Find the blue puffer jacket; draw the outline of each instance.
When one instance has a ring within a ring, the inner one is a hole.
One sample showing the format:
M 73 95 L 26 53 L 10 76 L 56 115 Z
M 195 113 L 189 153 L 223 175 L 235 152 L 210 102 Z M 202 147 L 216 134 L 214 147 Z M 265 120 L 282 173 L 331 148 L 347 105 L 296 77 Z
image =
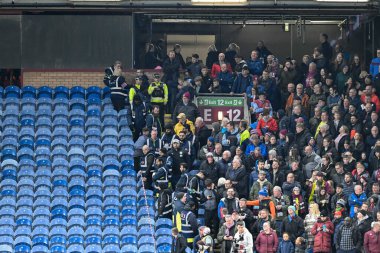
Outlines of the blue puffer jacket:
M 278 248 L 277 253 L 294 253 L 294 247 L 293 243 L 289 240 L 287 241 L 281 241 L 281 243 L 280 243 Z
M 250 72 L 250 74 L 260 76 L 262 74 L 263 70 L 263 64 L 260 59 L 255 60 L 249 59 L 247 62 L 248 67 Z
M 353 193 L 350 195 L 348 200 L 350 208 L 350 216 L 352 219 L 355 215 L 354 209 L 355 205 L 359 205 L 361 208 L 361 206 L 367 199 L 367 197 L 365 193 L 364 192 L 359 196 L 358 196 L 354 193 Z

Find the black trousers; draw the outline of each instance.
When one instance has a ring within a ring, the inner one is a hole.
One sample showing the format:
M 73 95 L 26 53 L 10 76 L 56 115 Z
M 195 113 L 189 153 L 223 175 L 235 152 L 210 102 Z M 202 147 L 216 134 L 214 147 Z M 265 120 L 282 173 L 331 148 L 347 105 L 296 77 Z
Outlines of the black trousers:
M 205 225 L 211 229 L 211 234 L 214 238 L 217 236 L 219 228 L 219 220 L 217 215 L 217 211 L 216 209 L 211 211 L 209 210 L 205 210 Z
M 111 100 L 115 110 L 119 112 L 120 110 L 125 109 L 127 104 L 126 101 L 127 97 L 119 94 L 111 94 Z

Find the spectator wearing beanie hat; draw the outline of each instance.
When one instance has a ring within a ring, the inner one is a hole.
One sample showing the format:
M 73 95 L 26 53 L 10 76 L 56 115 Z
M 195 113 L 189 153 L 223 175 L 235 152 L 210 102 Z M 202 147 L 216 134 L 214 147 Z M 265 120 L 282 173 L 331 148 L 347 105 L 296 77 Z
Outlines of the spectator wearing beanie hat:
M 173 122 L 177 116 L 182 113 L 185 114 L 187 119 L 192 122 L 195 122 L 196 118 L 200 116 L 200 114 L 197 107 L 194 103 L 191 102 L 191 96 L 190 92 L 185 92 L 182 97 L 182 101 L 177 104 L 173 113 Z
M 290 235 L 290 240 L 294 243 L 297 237 L 301 237 L 304 233 L 305 232 L 304 223 L 303 219 L 299 217 L 296 213 L 296 209 L 294 206 L 290 206 L 289 205 L 288 210 L 289 215 L 288 216 L 284 218 L 282 225 L 282 230 L 281 228 L 282 233 L 286 232 Z
M 258 200 L 247 201 L 247 206 L 253 206 L 255 210 L 256 209 L 260 209 L 258 210 L 265 209 L 269 210 L 269 211 L 271 215 L 273 221 L 274 220 L 276 216 L 276 212 L 275 205 L 273 201 L 269 195 L 266 187 L 265 187 L 261 189 L 258 194 Z

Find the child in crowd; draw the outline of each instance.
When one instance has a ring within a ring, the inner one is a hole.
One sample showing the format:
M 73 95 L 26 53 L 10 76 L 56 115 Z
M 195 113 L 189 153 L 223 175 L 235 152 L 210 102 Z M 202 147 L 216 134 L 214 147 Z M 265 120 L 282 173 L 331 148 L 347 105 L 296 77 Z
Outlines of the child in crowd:
M 283 239 L 280 243 L 278 248 L 277 253 L 294 253 L 294 246 L 292 242 L 290 240 L 289 234 L 285 232 L 283 234 Z
M 305 246 L 306 248 L 305 239 L 302 237 L 298 237 L 295 242 L 295 253 L 305 253 Z

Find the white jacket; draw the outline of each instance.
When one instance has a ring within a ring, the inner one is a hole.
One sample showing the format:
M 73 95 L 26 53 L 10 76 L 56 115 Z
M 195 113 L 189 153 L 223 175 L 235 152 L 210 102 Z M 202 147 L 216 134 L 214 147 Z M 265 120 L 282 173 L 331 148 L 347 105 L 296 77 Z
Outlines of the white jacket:
M 239 242 L 240 236 L 239 232 L 236 233 L 234 237 L 235 241 L 236 241 L 239 243 L 244 245 L 245 252 L 244 250 L 238 251 L 237 252 L 240 253 L 253 253 L 253 240 L 252 235 L 245 227 L 243 235 L 244 240 Z M 231 253 L 235 253 L 236 251 L 235 250 L 234 252 L 232 247 Z M 234 244 L 237 246 L 240 244 Z

